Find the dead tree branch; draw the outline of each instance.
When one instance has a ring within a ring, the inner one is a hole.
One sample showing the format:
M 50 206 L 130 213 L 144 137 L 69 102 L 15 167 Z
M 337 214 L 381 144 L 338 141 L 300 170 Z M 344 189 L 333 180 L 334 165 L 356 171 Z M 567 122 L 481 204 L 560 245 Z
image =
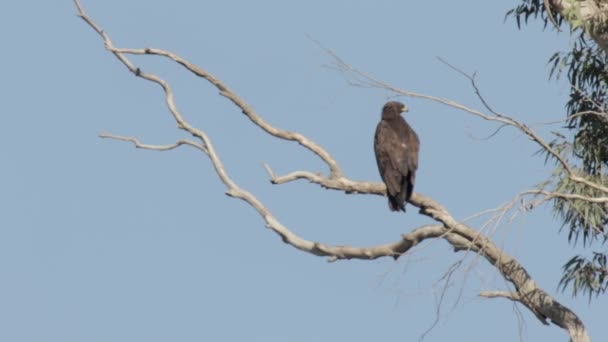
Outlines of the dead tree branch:
M 105 139 L 111 139 L 123 141 L 130 142 L 137 148 L 150 150 L 161 151 L 173 150 L 183 145 L 189 145 L 201 150 L 207 154 L 207 151 L 205 147 L 200 144 L 193 141 L 183 139 L 179 140 L 175 143 L 170 145 L 155 145 L 145 144 L 141 143 L 138 139 L 132 137 L 120 136 L 112 134 L 107 133 L 99 134 L 99 137 Z
M 268 208 L 251 193 L 237 185 L 229 176 L 211 141 L 203 131 L 190 125 L 177 109 L 171 88 L 167 82 L 153 74 L 143 72 L 126 57 L 131 54 L 146 55 L 158 55 L 171 59 L 215 86 L 222 95 L 231 101 L 256 125 L 269 134 L 281 139 L 295 141 L 318 156 L 327 164 L 330 171 L 328 177 L 305 171 L 297 171 L 284 176 L 275 176 L 270 167 L 266 167 L 274 184 L 280 184 L 301 179 L 305 179 L 320 186 L 349 193 L 373 194 L 384 196 L 386 189 L 383 183 L 353 181 L 345 177 L 337 162 L 325 149 L 299 133 L 285 131 L 274 127 L 266 122 L 246 103 L 218 79 L 201 68 L 168 51 L 156 49 L 122 49 L 114 47 L 109 37 L 85 12 L 79 0 L 74 0 L 79 15 L 103 40 L 106 49 L 111 53 L 136 76 L 159 85 L 164 92 L 166 104 L 178 127 L 193 136 L 198 142 L 181 140 L 174 144 L 163 146 L 142 144 L 135 138 L 106 134 L 101 136 L 131 142 L 137 147 L 161 151 L 170 150 L 184 144 L 190 145 L 204 152 L 211 162 L 219 178 L 227 188 L 226 194 L 244 201 L 256 210 L 269 228 L 281 237 L 283 241 L 297 249 L 319 256 L 327 257 L 331 260 L 348 259 L 373 259 L 381 257 L 398 257 L 426 239 L 443 238 L 453 246 L 455 251 L 472 251 L 482 256 L 501 273 L 504 278 L 513 285 L 513 295 L 509 298 L 526 306 L 544 324 L 551 322 L 567 330 L 572 340 L 576 342 L 585 342 L 589 341 L 584 325 L 574 312 L 559 303 L 537 285 L 524 268 L 512 257 L 504 252 L 490 240 L 470 227 L 458 221 L 442 206 L 431 198 L 415 193 L 410 202 L 420 209 L 420 213 L 434 219 L 439 224 L 423 226 L 401 236 L 396 242 L 371 247 L 331 246 L 305 239 L 295 234 L 275 218 Z M 501 116 L 490 117 L 478 112 L 474 112 L 457 103 L 439 99 L 446 103 L 491 120 L 512 124 L 508 117 Z M 433 98 L 426 95 L 415 95 L 420 97 Z

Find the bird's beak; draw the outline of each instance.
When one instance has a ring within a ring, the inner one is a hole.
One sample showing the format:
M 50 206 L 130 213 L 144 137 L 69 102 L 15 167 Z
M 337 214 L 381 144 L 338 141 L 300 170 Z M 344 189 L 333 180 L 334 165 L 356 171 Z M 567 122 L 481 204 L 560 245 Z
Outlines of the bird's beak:
M 409 108 L 405 105 L 404 105 L 401 110 L 402 113 L 408 112 L 409 110 Z

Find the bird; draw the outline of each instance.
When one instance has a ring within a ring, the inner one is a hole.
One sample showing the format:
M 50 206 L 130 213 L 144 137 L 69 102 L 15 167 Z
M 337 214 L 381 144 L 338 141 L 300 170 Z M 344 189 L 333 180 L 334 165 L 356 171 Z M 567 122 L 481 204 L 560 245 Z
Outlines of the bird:
M 389 209 L 393 211 L 405 211 L 405 204 L 410 198 L 413 192 L 418 165 L 419 149 L 420 144 L 418 136 L 405 120 L 401 114 L 409 111 L 408 107 L 401 102 L 391 101 L 383 105 L 381 119 L 376 128 L 374 139 L 374 150 L 379 173 L 386 186 Z

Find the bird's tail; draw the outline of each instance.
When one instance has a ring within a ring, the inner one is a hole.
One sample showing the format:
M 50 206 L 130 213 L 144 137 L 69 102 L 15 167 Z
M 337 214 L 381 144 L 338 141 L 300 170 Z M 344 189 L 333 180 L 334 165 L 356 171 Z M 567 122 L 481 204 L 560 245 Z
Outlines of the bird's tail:
M 405 201 L 399 201 L 399 199 L 395 197 L 391 196 L 388 196 L 388 200 L 389 208 L 391 211 L 401 211 L 405 212 Z

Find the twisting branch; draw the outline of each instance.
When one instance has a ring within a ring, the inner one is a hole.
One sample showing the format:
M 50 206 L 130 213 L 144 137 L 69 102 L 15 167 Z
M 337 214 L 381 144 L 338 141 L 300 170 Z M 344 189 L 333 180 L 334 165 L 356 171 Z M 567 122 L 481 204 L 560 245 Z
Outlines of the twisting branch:
M 420 213 L 430 217 L 439 224 L 418 227 L 408 234 L 404 234 L 395 242 L 377 246 L 360 248 L 348 246 L 331 246 L 305 239 L 295 234 L 276 219 L 274 215 L 252 194 L 239 186 L 230 178 L 211 141 L 203 131 L 192 126 L 186 121 L 178 110 L 170 87 L 167 82 L 155 75 L 143 72 L 127 58 L 127 54 L 140 54 L 157 55 L 169 58 L 186 67 L 189 71 L 211 83 L 219 90 L 221 95 L 229 99 L 256 125 L 268 133 L 278 138 L 295 141 L 318 156 L 328 165 L 331 174 L 327 177 L 307 171 L 297 171 L 284 176 L 276 176 L 268 165 L 266 168 L 274 185 L 301 179 L 305 179 L 322 187 L 351 193 L 372 194 L 384 196 L 386 189 L 383 183 L 363 182 L 351 180 L 344 176 L 337 162 L 326 150 L 301 134 L 278 129 L 265 122 L 253 109 L 218 79 L 199 67 L 170 52 L 157 49 L 122 49 L 114 47 L 109 37 L 85 12 L 79 0 L 74 0 L 79 16 L 102 37 L 105 47 L 136 76 L 159 85 L 165 94 L 165 102 L 178 127 L 196 138 L 199 142 L 181 140 L 172 145 L 159 146 L 143 144 L 134 138 L 104 134 L 103 137 L 131 142 L 137 147 L 161 151 L 170 150 L 186 143 L 204 152 L 210 160 L 219 178 L 227 187 L 227 195 L 243 200 L 257 211 L 263 219 L 267 227 L 280 236 L 284 242 L 298 249 L 315 255 L 328 257 L 330 261 L 342 259 L 373 259 L 381 257 L 398 257 L 427 238 L 443 238 L 453 246 L 455 251 L 472 251 L 482 256 L 500 272 L 505 279 L 511 283 L 514 289 L 512 294 L 509 298 L 522 304 L 535 314 L 543 324 L 549 324 L 548 320 L 567 330 L 572 340 L 576 342 L 585 342 L 589 341 L 585 327 L 575 313 L 559 303 L 538 286 L 522 266 L 512 257 L 503 251 L 485 236 L 457 220 L 442 206 L 430 198 L 417 193 L 413 194 L 410 202 L 420 209 Z M 480 112 L 472 112 L 476 115 L 509 124 L 508 117 L 490 117 Z M 470 112 L 473 111 L 455 102 L 439 99 L 439 101 Z M 415 94 L 415 96 L 433 99 L 430 96 Z
M 77 7 L 79 16 L 102 37 L 106 49 L 111 52 L 136 76 L 160 85 L 165 94 L 165 102 L 178 127 L 200 140 L 200 144 L 187 140 L 181 140 L 174 144 L 165 146 L 144 144 L 135 138 L 108 134 L 101 134 L 101 138 L 109 138 L 133 143 L 138 148 L 162 151 L 170 150 L 184 144 L 188 144 L 201 150 L 209 157 L 219 178 L 228 188 L 226 194 L 244 201 L 253 207 L 264 219 L 267 227 L 271 229 L 281 237 L 283 241 L 298 249 L 315 255 L 327 257 L 331 260 L 346 259 L 372 259 L 389 256 L 396 258 L 426 238 L 441 237 L 442 233 L 437 228 L 432 226 L 420 227 L 413 232 L 404 236 L 397 242 L 383 245 L 360 248 L 345 246 L 331 246 L 303 239 L 282 225 L 263 204 L 254 195 L 238 186 L 228 175 L 211 141 L 203 131 L 192 126 L 185 120 L 177 108 L 171 88 L 167 82 L 155 75 L 143 72 L 132 63 L 124 54 L 136 51 L 162 51 L 155 49 L 119 49 L 114 47 L 109 37 L 91 18 L 87 16 L 79 0 L 74 0 Z M 315 153 L 328 164 L 335 164 L 335 171 L 330 174 L 330 178 L 338 181 L 343 179 L 340 169 L 337 163 L 324 149 L 301 134 L 283 131 L 269 125 L 251 110 L 249 106 L 213 76 L 196 66 L 171 53 L 163 52 L 162 56 L 170 56 L 181 64 L 205 79 L 221 88 L 222 95 L 232 100 L 254 123 L 273 135 L 284 139 L 297 141 L 302 145 Z M 380 184 L 370 183 L 364 187 L 376 188 L 376 193 L 383 194 L 384 190 Z
M 290 132 L 274 127 L 269 124 L 258 115 L 255 110 L 217 78 L 210 73 L 190 62 L 168 51 L 153 48 L 139 49 L 128 49 L 114 48 L 110 42 L 111 50 L 114 54 L 122 55 L 126 54 L 141 55 L 156 55 L 168 58 L 178 63 L 194 74 L 206 80 L 218 89 L 220 95 L 227 98 L 235 104 L 254 124 L 273 136 L 286 140 L 295 141 L 320 157 L 329 167 L 331 178 L 337 178 L 342 177 L 343 173 L 336 160 L 322 147 L 306 137 L 296 132 Z M 105 42 L 109 43 L 109 39 Z

